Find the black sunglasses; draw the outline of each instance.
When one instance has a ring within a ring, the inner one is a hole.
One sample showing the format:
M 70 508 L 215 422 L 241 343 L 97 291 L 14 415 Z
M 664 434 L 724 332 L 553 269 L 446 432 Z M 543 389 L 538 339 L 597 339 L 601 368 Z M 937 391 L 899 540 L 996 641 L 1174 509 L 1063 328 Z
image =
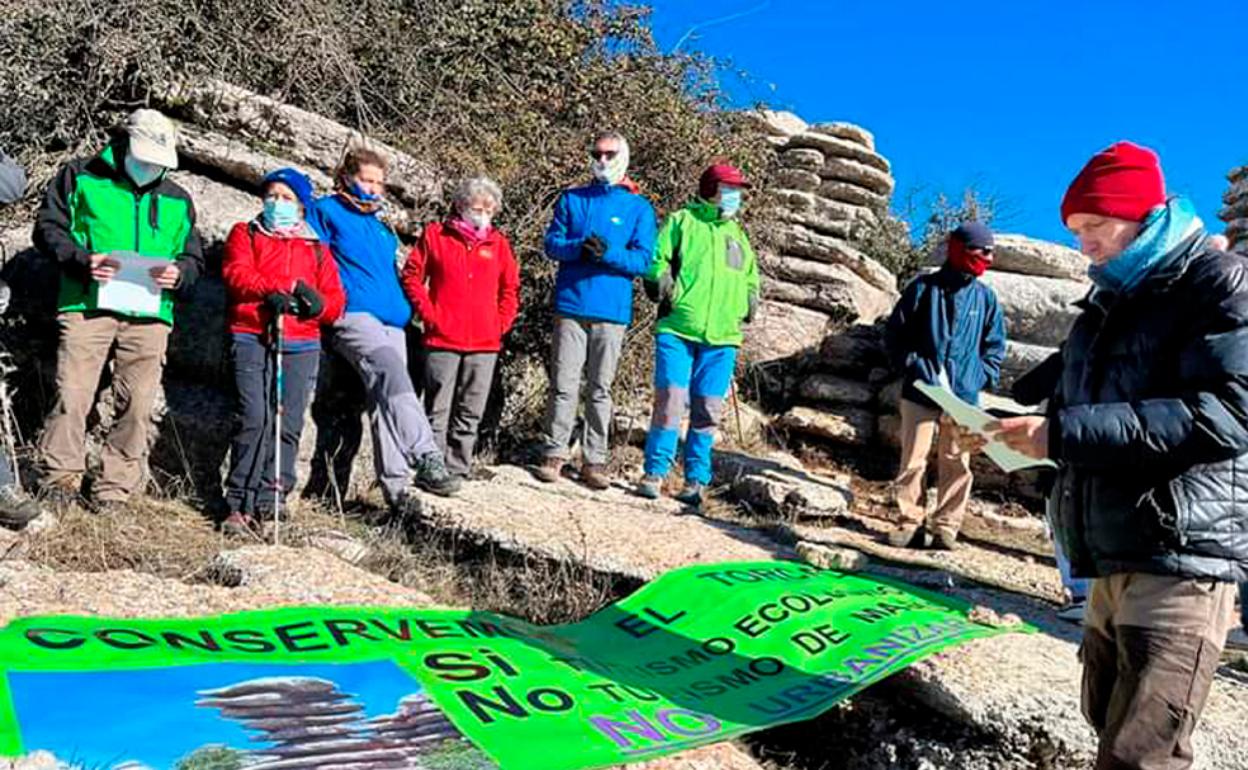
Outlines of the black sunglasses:
M 618 155 L 618 151 L 602 151 L 594 149 L 590 151 L 591 158 L 597 160 L 612 160 Z
M 972 251 L 981 253 L 987 255 L 993 253 L 994 247 L 990 246 L 982 247 L 968 246 L 966 251 Z

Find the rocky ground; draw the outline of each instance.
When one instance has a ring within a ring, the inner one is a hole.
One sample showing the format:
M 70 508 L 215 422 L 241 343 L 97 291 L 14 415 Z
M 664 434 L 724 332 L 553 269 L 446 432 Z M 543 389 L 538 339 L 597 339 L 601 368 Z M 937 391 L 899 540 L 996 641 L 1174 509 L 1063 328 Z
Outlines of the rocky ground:
M 129 521 L 102 522 L 85 514 L 71 515 L 44 533 L 9 536 L 0 570 L 0 620 L 36 613 L 80 613 L 120 616 L 180 616 L 288 604 L 374 604 L 420 606 L 460 604 L 507 608 L 535 619 L 565 619 L 588 613 L 665 569 L 693 562 L 765 558 L 847 559 L 866 571 L 900 578 L 1024 618 L 1042 632 L 981 640 L 931 657 L 809 723 L 761 732 L 743 744 L 713 747 L 651 765 L 666 768 L 755 768 L 761 763 L 796 768 L 1074 768 L 1088 765 L 1095 740 L 1079 714 L 1078 630 L 1055 619 L 1062 590 L 1037 521 L 1012 508 L 976 502 L 966 528 L 972 542 L 955 554 L 898 551 L 879 542 L 889 514 L 882 487 L 844 473 L 814 473 L 781 454 L 761 458 L 724 452 L 718 459 L 717 498 L 697 513 L 669 500 L 650 502 L 636 498 L 624 480 L 605 492 L 593 493 L 569 478 L 544 486 L 518 466 L 497 466 L 453 500 L 430 500 L 423 518 L 403 532 L 380 532 L 357 521 L 306 510 L 287 533 L 285 547 L 223 542 L 199 517 L 170 504 L 142 511 Z M 1229 666 L 1220 671 L 1196 741 L 1199 769 L 1239 768 L 1248 745 L 1242 726 L 1248 718 L 1248 679 Z M 130 569 L 114 569 L 126 537 L 152 541 L 162 526 L 175 532 L 175 543 L 151 544 Z M 462 591 L 465 585 L 518 583 L 529 604 L 523 606 L 513 585 L 494 594 Z M 456 548 L 439 568 L 429 542 Z M 438 572 L 452 562 L 468 574 L 457 582 Z M 90 544 L 77 550 L 49 545 L 69 538 Z M 562 605 L 543 616 L 542 604 Z

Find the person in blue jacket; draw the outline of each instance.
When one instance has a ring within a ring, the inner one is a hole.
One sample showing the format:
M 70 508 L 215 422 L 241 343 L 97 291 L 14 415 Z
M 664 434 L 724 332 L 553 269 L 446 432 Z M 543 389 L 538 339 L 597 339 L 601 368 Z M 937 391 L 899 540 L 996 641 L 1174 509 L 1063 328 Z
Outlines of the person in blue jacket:
M 379 219 L 387 164 L 381 154 L 359 147 L 348 153 L 337 175 L 335 193 L 316 200 L 309 222 L 331 249 L 346 297 L 345 312 L 332 328 L 332 346 L 348 360 L 364 382 L 374 448 L 375 470 L 389 509 L 398 516 L 419 508 L 419 498 L 408 489 L 411 481 L 422 490 L 447 497 L 459 491 L 460 482 L 447 471 L 421 400 L 417 396 L 408 371 L 406 329 L 413 315 L 411 307 L 401 287 L 398 268 L 404 258 L 396 234 Z
M 928 455 L 937 432 L 941 411 L 914 387 L 916 381 L 949 387 L 961 400 L 977 405 L 980 391 L 997 383 L 1005 353 L 1006 333 L 1004 317 L 994 290 L 978 279 L 993 264 L 993 233 L 980 222 L 968 222 L 955 229 L 947 238 L 948 259 L 938 271 L 918 277 L 907 286 L 886 324 L 886 345 L 895 370 L 902 373 L 903 387 L 900 405 L 901 429 L 901 455 L 894 490 L 902 524 L 887 538 L 894 547 L 922 547 L 930 534 L 934 547 L 953 550 L 971 490 L 970 454 L 956 445 L 954 429 L 941 427 L 938 434 L 938 505 L 925 526 L 924 483 Z
M 654 209 L 627 177 L 630 149 L 624 137 L 614 132 L 600 134 L 590 146 L 592 183 L 563 192 L 545 236 L 545 254 L 559 264 L 555 290 L 555 321 L 550 389 L 544 427 L 543 461 L 534 472 L 538 479 L 548 482 L 556 481 L 568 459 L 584 371 L 588 373 L 580 479 L 593 489 L 607 489 L 608 431 L 612 408 L 611 391 L 632 311 L 634 279 L 644 275 L 651 265 L 657 228 Z

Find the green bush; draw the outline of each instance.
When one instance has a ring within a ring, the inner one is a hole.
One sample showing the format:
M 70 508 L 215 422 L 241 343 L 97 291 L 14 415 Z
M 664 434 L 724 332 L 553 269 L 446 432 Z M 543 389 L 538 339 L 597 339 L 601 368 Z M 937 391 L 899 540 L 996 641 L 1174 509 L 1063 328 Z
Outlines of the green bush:
M 508 392 L 520 400 L 506 407 L 510 435 L 519 439 L 541 413 L 535 375 L 548 355 L 553 268 L 541 252 L 541 236 L 560 190 L 587 179 L 587 143 L 594 131 L 613 128 L 628 136 L 634 153 L 632 173 L 661 214 L 682 204 L 695 189 L 697 175 L 712 156 L 728 156 L 751 173 L 764 174 L 770 152 L 742 114 L 728 109 L 716 82 L 717 63 L 698 54 L 665 54 L 656 47 L 648 27 L 649 9 L 608 0 L 195 0 L 4 0 L 0 23 L 0 87 L 5 101 L 0 143 L 32 169 L 37 187 L 65 157 L 96 147 L 127 111 L 145 103 L 152 84 L 194 75 L 222 79 L 339 120 L 433 163 L 448 179 L 472 172 L 487 172 L 505 186 L 505 205 L 499 223 L 513 239 L 523 270 L 522 313 L 503 362 Z M 626 402 L 648 391 L 651 309 L 643 305 L 620 375 L 616 395 Z M 431 205 L 420 214 L 440 217 Z

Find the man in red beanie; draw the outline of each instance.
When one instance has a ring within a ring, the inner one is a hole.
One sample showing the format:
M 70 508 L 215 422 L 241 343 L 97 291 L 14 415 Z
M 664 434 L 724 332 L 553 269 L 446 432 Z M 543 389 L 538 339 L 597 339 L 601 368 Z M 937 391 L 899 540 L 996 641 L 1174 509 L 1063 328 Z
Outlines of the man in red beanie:
M 1214 249 L 1189 201 L 1167 197 L 1157 155 L 1147 148 L 1121 141 L 1094 156 L 1072 183 L 1060 206 L 1064 223 L 1079 239 L 1094 287 L 1061 350 L 1046 416 L 1003 419 L 987 433 L 1036 458 L 1049 457 L 1059 464 L 1048 501 L 1056 535 L 1071 561 L 1074 576 L 1093 578 L 1081 650 L 1084 665 L 1083 710 L 1100 737 L 1097 768 L 1188 768 L 1192 762 L 1191 734 L 1205 702 L 1232 617 L 1236 582 L 1248 578 L 1248 487 L 1248 261 Z
M 925 478 L 929 453 L 937 434 L 941 410 L 914 387 L 916 382 L 947 385 L 961 400 L 977 405 L 981 389 L 996 384 L 1005 352 L 1006 336 L 1004 316 L 993 288 L 978 280 L 993 262 L 994 239 L 988 227 L 978 222 L 966 222 L 950 233 L 947 241 L 948 259 L 939 271 L 917 277 L 905 289 L 886 325 L 886 346 L 894 368 L 904 379 L 899 409 L 901 417 L 901 451 L 898 474 L 892 488 L 902 523 L 887 539 L 895 547 L 921 548 L 930 543 L 941 550 L 954 550 L 971 489 L 970 455 L 955 442 L 953 429 L 940 428 L 938 446 L 938 495 L 936 509 L 925 523 Z

